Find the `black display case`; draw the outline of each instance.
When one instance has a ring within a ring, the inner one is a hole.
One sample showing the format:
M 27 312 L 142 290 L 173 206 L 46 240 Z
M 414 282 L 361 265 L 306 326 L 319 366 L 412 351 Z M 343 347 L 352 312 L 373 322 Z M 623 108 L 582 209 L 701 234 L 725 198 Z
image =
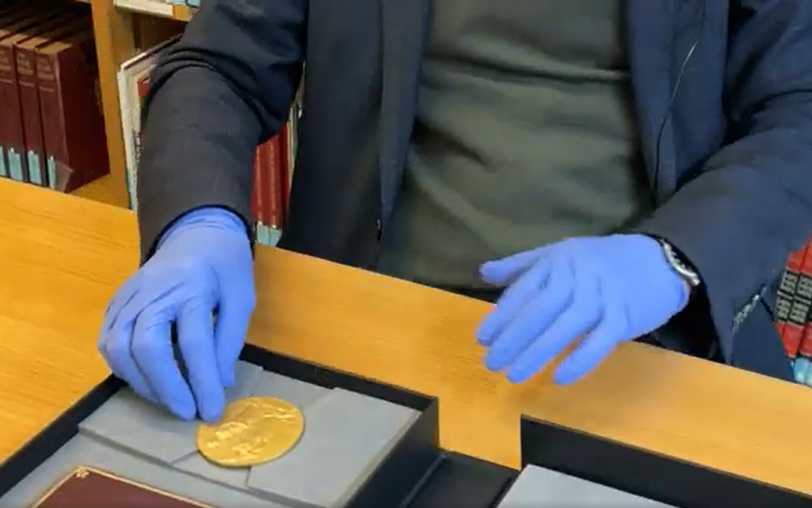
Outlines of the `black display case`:
M 361 481 L 360 485 L 343 505 L 349 508 L 436 508 L 462 504 L 471 508 L 492 508 L 519 472 L 473 458 L 443 451 L 438 444 L 438 401 L 433 398 L 269 352 L 249 344 L 243 351 L 241 361 L 260 367 L 265 371 L 327 389 L 339 389 L 411 409 L 419 413 L 387 453 Z M 0 506 L 4 506 L 4 497 L 32 475 L 36 474 L 40 467 L 79 435 L 82 423 L 123 390 L 129 390 L 118 380 L 110 376 L 0 466 Z M 213 501 L 204 501 L 207 505 L 226 508 Z M 290 503 L 291 508 L 300 508 L 298 503 Z
M 808 508 L 812 507 L 812 497 L 677 459 L 537 419 L 525 417 L 521 422 L 521 444 L 523 468 L 531 465 L 573 477 L 679 508 Z
M 352 492 L 339 506 L 351 508 L 443 508 L 453 506 L 472 508 L 513 508 L 517 506 L 559 506 L 581 501 L 609 506 L 667 506 L 679 508 L 760 508 L 768 506 L 787 508 L 812 507 L 812 497 L 674 459 L 526 416 L 520 421 L 522 472 L 477 459 L 441 450 L 438 443 L 438 401 L 430 397 L 273 353 L 253 346 L 246 346 L 241 361 L 270 373 L 327 390 L 341 390 L 413 411 L 415 416 L 371 469 L 365 472 Z M 128 388 L 111 376 L 83 398 L 0 466 L 0 506 L 6 506 L 5 497 L 16 490 L 80 436 L 87 421 Z M 217 508 L 237 508 L 233 502 L 198 501 Z M 276 506 L 295 508 L 312 505 L 274 501 Z

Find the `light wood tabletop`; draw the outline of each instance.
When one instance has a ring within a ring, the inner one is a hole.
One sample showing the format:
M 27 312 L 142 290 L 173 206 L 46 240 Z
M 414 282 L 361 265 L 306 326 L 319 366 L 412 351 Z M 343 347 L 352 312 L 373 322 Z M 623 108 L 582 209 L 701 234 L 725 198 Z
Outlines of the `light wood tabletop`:
M 513 385 L 482 367 L 483 350 L 473 340 L 473 330 L 488 308 L 487 304 L 276 249 L 259 248 L 256 265 L 259 299 L 248 340 L 271 350 L 439 397 L 441 418 L 441 443 L 444 447 L 511 466 L 519 466 L 519 416 L 524 413 L 679 458 L 812 494 L 812 477 L 805 461 L 812 456 L 812 442 L 805 438 L 805 429 L 812 421 L 812 398 L 809 389 L 638 344 L 624 344 L 595 372 L 573 386 L 556 387 L 545 374 L 523 385 Z M 95 347 L 102 313 L 115 290 L 137 266 L 137 235 L 135 217 L 129 211 L 4 180 L 0 182 L 0 327 L 0 463 L 109 374 Z

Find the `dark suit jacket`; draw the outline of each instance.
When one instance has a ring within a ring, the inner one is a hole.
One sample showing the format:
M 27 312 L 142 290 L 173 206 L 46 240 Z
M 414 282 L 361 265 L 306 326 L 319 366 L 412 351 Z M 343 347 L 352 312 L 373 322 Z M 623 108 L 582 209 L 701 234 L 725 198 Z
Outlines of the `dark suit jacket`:
M 144 258 L 148 257 L 157 237 L 171 222 L 188 210 L 207 205 L 227 207 L 248 220 L 254 147 L 275 133 L 286 118 L 306 60 L 307 75 L 290 215 L 282 241 L 284 247 L 354 266 L 373 267 L 381 229 L 385 228 L 399 190 L 416 103 L 422 48 L 426 37 L 427 0 L 205 0 L 181 40 L 163 59 L 154 75 L 145 118 L 145 148 L 138 174 L 139 212 Z M 704 291 L 693 307 L 664 331 L 671 338 L 706 327 L 718 340 L 726 362 L 787 379 L 791 374 L 769 315 L 770 286 L 780 272 L 786 255 L 803 244 L 812 227 L 812 0 L 627 0 L 625 23 L 645 163 L 658 199 L 658 209 L 634 229 L 664 238 L 681 250 L 702 275 Z

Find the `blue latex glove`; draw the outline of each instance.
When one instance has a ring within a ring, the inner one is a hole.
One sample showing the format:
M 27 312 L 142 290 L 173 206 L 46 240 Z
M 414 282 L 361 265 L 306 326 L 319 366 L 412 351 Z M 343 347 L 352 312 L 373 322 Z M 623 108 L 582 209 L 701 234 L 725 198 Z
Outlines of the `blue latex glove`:
M 168 409 L 182 419 L 191 419 L 198 415 L 207 422 L 220 418 L 225 404 L 225 387 L 233 384 L 236 365 L 255 303 L 252 254 L 249 237 L 242 221 L 232 213 L 218 208 L 203 208 L 188 213 L 171 226 L 162 237 L 152 258 L 120 288 L 108 306 L 98 344 L 99 350 L 116 376 L 124 380 L 141 396 Z M 175 357 L 171 339 L 171 327 L 174 322 L 177 328 L 178 347 L 187 371 L 186 380 Z M 217 319 L 212 318 L 216 309 Z
M 669 266 L 657 241 L 644 235 L 614 235 L 603 237 L 572 238 L 534 250 L 483 264 L 480 271 L 483 280 L 495 286 L 508 286 L 495 308 L 482 322 L 477 333 L 479 343 L 489 348 L 484 362 L 492 371 L 503 371 L 511 382 L 523 382 L 542 369 L 569 346 L 584 337 L 572 352 L 561 362 L 554 375 L 555 383 L 571 384 L 596 367 L 619 342 L 638 338 L 662 326 L 688 303 L 689 287 Z

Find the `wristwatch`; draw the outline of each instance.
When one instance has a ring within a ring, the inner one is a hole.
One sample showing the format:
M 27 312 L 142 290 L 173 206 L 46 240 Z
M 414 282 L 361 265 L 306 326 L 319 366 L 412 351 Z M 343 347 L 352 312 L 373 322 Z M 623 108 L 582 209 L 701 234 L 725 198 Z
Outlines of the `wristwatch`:
M 656 238 L 661 247 L 667 262 L 670 266 L 691 288 L 695 288 L 701 284 L 701 280 L 697 272 L 686 262 L 682 258 L 675 248 L 661 238 Z

